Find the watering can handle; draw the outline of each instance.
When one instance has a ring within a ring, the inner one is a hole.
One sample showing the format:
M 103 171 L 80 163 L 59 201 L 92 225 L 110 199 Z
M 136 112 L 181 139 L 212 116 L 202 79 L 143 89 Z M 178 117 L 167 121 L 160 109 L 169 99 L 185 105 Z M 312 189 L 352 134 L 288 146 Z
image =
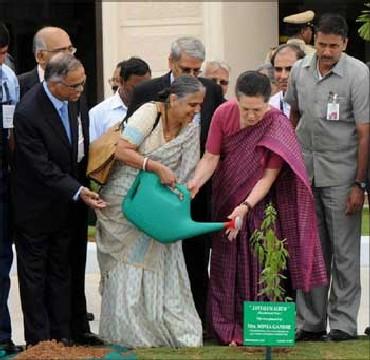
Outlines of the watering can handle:
M 174 187 L 170 187 L 172 186 L 167 185 L 167 188 L 173 193 L 182 201 L 184 199 L 184 195 L 180 189 L 176 186 Z

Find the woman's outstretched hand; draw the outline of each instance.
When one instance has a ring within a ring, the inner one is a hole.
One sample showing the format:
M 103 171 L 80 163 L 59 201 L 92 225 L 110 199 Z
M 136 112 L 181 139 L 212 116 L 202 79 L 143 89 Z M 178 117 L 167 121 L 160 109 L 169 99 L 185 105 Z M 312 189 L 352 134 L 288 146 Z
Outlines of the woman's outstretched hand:
M 190 191 L 192 200 L 195 197 L 199 191 L 200 187 L 198 181 L 197 182 L 194 178 L 190 180 L 189 181 L 187 184 L 188 190 Z
M 228 217 L 229 219 L 234 220 L 238 217 L 243 221 L 246 216 L 248 212 L 248 206 L 244 205 L 245 204 L 241 204 L 237 206 L 236 206 L 233 211 Z M 229 241 L 233 241 L 236 237 L 238 234 L 239 230 L 240 229 L 237 228 L 233 229 L 226 229 L 226 231 L 225 232 L 227 236 Z

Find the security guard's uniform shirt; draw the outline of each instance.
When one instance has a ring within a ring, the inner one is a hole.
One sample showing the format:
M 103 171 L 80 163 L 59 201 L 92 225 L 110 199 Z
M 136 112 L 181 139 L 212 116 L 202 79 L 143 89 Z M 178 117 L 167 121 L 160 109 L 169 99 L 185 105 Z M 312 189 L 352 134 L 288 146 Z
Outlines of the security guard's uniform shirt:
M 309 177 L 316 187 L 334 186 L 352 183 L 355 179 L 357 168 L 358 140 L 356 124 L 369 123 L 369 71 L 367 66 L 359 60 L 342 53 L 340 60 L 323 78 L 319 75 L 316 55 L 307 56 L 303 59 L 295 63 L 290 74 L 288 89 L 284 99 L 292 106 L 291 110 L 299 110 L 301 117 L 296 132 L 302 147 L 304 159 Z M 339 120 L 326 120 L 327 114 L 327 106 L 330 93 L 338 93 L 339 105 Z

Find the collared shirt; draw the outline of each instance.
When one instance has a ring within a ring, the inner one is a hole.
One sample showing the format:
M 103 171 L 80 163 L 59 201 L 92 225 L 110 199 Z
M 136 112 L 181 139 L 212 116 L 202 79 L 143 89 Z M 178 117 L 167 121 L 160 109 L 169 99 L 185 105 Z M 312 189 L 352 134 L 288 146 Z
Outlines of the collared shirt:
M 89 124 L 90 142 L 91 142 L 98 138 L 102 135 L 111 127 L 115 124 L 123 120 L 126 115 L 127 110 L 127 106 L 123 102 L 120 96 L 118 90 L 114 96 L 108 98 L 94 107 L 90 109 L 89 114 L 90 126 Z
M 309 177 L 317 187 L 342 185 L 350 183 L 355 180 L 357 169 L 358 137 L 356 124 L 369 123 L 369 71 L 367 66 L 360 61 L 342 52 L 340 60 L 331 70 L 320 79 L 317 69 L 317 55 L 307 56 L 303 59 L 295 63 L 290 74 L 288 89 L 284 99 L 291 105 L 292 110 L 298 110 L 301 117 L 296 130 L 297 135 L 301 144 L 304 158 Z M 330 93 L 338 95 L 339 109 L 339 120 L 327 120 L 327 109 Z
M 269 104 L 275 108 L 276 108 L 282 111 L 286 116 L 289 120 L 290 112 L 290 105 L 286 102 L 284 100 L 284 96 L 283 91 L 280 91 L 276 93 L 269 99 Z
M 11 68 L 4 64 L 3 63 L 0 67 L 1 71 L 1 85 L 3 89 L 3 97 L 2 102 L 12 102 L 10 103 L 15 104 L 19 101 L 20 97 L 20 90 L 18 81 L 16 76 L 14 72 Z M 5 82 L 9 92 L 9 98 L 7 98 L 5 88 L 4 90 L 4 86 Z
M 1 74 L 0 75 L 0 85 L 2 88 L 2 98 L 0 102 L 10 104 L 15 104 L 19 101 L 20 95 L 20 90 L 18 81 L 16 76 L 14 72 L 11 68 L 4 64 L 0 65 Z M 3 121 L 4 120 L 0 119 L 1 124 L 0 125 L 0 202 L 2 202 L 4 198 L 8 196 L 8 188 L 6 185 L 8 181 L 8 159 L 7 155 L 8 151 L 8 141 L 9 133 L 8 129 L 3 129 Z M 2 110 L 0 113 L 2 117 Z
M 42 70 L 42 68 L 38 63 L 37 68 L 37 72 L 39 79 L 40 82 L 43 82 L 44 80 L 44 76 L 45 72 L 43 68 Z
M 57 98 L 52 94 L 48 88 L 47 84 L 48 83 L 44 81 L 42 84 L 49 99 L 60 116 L 60 109 L 66 104 L 68 107 L 68 101 L 63 101 Z

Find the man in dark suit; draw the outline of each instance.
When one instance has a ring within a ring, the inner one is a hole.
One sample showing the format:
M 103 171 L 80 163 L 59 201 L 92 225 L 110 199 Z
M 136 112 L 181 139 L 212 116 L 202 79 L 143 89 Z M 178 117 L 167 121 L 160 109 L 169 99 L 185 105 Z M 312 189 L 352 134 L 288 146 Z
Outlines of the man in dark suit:
M 144 103 L 149 101 L 158 100 L 158 92 L 170 86 L 171 82 L 176 78 L 183 74 L 189 74 L 196 77 L 200 74 L 202 64 L 205 59 L 205 49 L 203 44 L 197 39 L 193 37 L 183 37 L 174 41 L 171 47 L 171 51 L 169 57 L 169 66 L 171 71 L 159 78 L 143 82 L 134 88 L 133 93 L 132 100 L 127 113 L 127 117 L 131 116 L 134 111 Z M 184 256 L 188 271 L 195 304 L 199 315 L 205 329 L 206 321 L 206 304 L 208 285 L 208 268 L 210 247 L 208 235 L 184 241 L 183 246 Z M 200 146 L 201 154 L 203 154 L 211 119 L 215 110 L 223 101 L 222 88 L 212 81 L 204 78 L 198 78 L 206 89 L 206 93 L 205 98 L 202 104 L 200 113 L 192 121 L 200 121 L 201 130 L 200 135 Z M 210 213 L 210 184 L 208 183 L 192 202 L 192 218 L 199 221 L 209 221 Z
M 88 124 L 87 117 L 79 115 L 80 109 L 76 106 L 86 81 L 86 76 L 82 65 L 72 54 L 60 53 L 50 59 L 45 69 L 45 82 L 36 85 L 28 91 L 16 109 L 14 117 L 15 149 L 14 163 L 13 196 L 16 250 L 22 307 L 24 316 L 25 339 L 28 346 L 47 339 L 55 339 L 68 342 L 71 336 L 70 319 L 70 293 L 71 289 L 70 266 L 70 247 L 79 246 L 74 244 L 75 230 L 75 217 L 81 202 L 92 207 L 102 208 L 106 205 L 97 195 L 84 186 L 88 144 Z M 83 336 L 89 337 L 89 333 L 73 339 L 79 344 L 87 340 Z
M 73 224 L 74 246 L 71 250 L 70 258 L 72 265 L 72 284 L 71 307 L 72 311 L 71 322 L 71 326 L 72 336 L 80 339 L 83 343 L 100 342 L 94 335 L 88 335 L 85 341 L 81 340 L 81 334 L 90 334 L 90 329 L 88 321 L 93 319 L 94 315 L 87 312 L 86 308 L 85 285 L 85 275 L 87 244 L 87 238 L 88 216 L 87 207 L 80 203 L 75 206 L 76 211 Z M 30 71 L 19 75 L 18 79 L 20 86 L 20 90 L 21 98 L 34 86 L 44 80 L 44 73 L 46 65 L 53 56 L 59 53 L 64 53 L 75 54 L 77 50 L 73 45 L 67 32 L 60 28 L 48 26 L 42 28 L 34 35 L 33 42 L 33 52 L 37 66 Z M 87 116 L 87 108 L 85 96 L 82 95 L 76 105 L 80 108 L 81 116 Z M 86 185 L 88 179 L 84 179 Z

